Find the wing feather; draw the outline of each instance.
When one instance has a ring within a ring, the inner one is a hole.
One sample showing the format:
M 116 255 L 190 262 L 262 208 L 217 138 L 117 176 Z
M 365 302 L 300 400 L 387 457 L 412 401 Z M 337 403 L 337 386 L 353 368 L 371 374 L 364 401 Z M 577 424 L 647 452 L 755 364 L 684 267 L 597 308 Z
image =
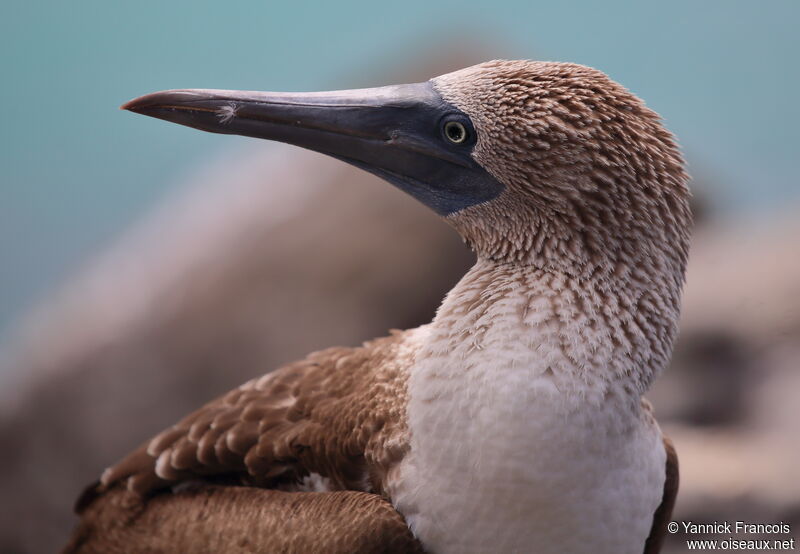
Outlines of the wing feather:
M 677 454 L 672 441 L 664 435 L 663 442 L 667 457 L 666 461 L 664 490 L 661 504 L 655 512 L 650 534 L 645 545 L 644 554 L 658 554 L 661 550 L 667 531 L 667 526 L 671 519 L 672 513 L 677 496 L 679 485 L 679 471 Z
M 312 473 L 327 477 L 336 489 L 362 490 L 365 486 L 383 493 L 383 477 L 407 452 L 408 444 L 404 416 L 407 370 L 412 361 L 410 349 L 402 347 L 409 332 L 395 332 L 391 335 L 356 348 L 334 348 L 312 354 L 305 359 L 253 380 L 211 402 L 159 434 L 105 472 L 93 492 L 84 496 L 81 506 L 122 482 L 132 492 L 141 497 L 185 481 L 233 477 L 243 484 L 269 488 L 290 487 Z
M 154 497 L 145 504 L 123 488 L 112 489 L 87 508 L 84 517 L 62 554 L 123 554 L 131 552 L 179 552 L 189 554 L 244 553 L 295 553 L 324 552 L 328 554 L 423 554 L 423 549 L 413 536 L 401 515 L 383 498 L 374 494 L 350 491 L 316 493 L 286 492 L 253 488 L 204 485 Z

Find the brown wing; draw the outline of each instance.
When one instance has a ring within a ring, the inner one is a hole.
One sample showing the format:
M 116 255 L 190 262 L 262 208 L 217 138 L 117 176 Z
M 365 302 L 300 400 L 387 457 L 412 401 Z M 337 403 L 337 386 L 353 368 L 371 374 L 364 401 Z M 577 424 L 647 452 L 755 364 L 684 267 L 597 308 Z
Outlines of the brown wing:
M 645 545 L 644 554 L 659 554 L 667 531 L 667 526 L 670 521 L 676 499 L 679 486 L 679 473 L 677 453 L 671 440 L 665 436 L 663 441 L 667 456 L 666 463 L 666 476 L 662 501 L 655 513 L 650 534 Z
M 111 491 L 88 507 L 80 524 L 62 554 L 125 554 L 133 552 L 202 554 L 233 553 L 309 553 L 350 554 L 356 552 L 366 554 L 421 554 L 423 550 L 410 531 L 401 515 L 386 500 L 375 494 L 350 491 L 319 493 L 286 492 L 242 487 L 205 486 L 153 497 L 145 505 L 129 492 L 120 488 Z
M 203 407 L 149 441 L 103 474 L 100 484 L 88 490 L 77 504 L 79 511 L 116 484 L 125 481 L 129 490 L 139 496 L 186 481 L 201 479 L 209 481 L 219 480 L 270 488 L 292 486 L 312 472 L 328 478 L 333 488 L 382 492 L 386 472 L 403 457 L 408 447 L 404 410 L 406 394 L 406 376 L 411 354 L 401 347 L 406 333 L 394 332 L 392 336 L 375 340 L 357 348 L 336 348 L 318 352 L 258 379 L 251 381 Z

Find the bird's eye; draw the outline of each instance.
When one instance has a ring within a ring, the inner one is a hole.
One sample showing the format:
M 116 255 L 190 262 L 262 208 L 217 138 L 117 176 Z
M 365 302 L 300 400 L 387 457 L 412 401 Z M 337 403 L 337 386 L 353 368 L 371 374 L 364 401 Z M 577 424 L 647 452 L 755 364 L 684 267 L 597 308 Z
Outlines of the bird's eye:
M 456 144 L 460 144 L 466 141 L 468 137 L 468 133 L 466 127 L 461 122 L 455 121 L 447 121 L 444 126 L 444 134 L 449 141 Z

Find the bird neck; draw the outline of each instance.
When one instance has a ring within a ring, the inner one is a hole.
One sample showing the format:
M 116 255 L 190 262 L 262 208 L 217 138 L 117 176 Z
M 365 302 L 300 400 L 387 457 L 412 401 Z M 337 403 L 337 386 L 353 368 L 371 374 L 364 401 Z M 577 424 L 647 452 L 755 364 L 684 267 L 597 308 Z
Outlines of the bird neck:
M 558 393 L 579 397 L 582 402 L 593 397 L 600 403 L 612 387 L 639 397 L 668 362 L 676 332 L 679 309 L 680 283 L 632 272 L 622 272 L 616 282 L 607 278 L 576 278 L 566 273 L 520 264 L 499 263 L 480 258 L 476 264 L 447 295 L 429 329 L 425 343 L 425 356 L 457 360 L 462 371 L 469 372 L 474 364 L 490 364 L 499 370 L 524 371 L 523 375 Z

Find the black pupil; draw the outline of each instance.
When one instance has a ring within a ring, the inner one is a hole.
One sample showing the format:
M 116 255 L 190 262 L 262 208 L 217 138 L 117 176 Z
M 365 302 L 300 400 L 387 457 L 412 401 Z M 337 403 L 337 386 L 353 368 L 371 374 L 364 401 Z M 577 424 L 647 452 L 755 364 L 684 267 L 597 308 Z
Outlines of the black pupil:
M 462 126 L 456 123 L 450 122 L 446 127 L 446 132 L 448 136 L 451 140 L 455 142 L 459 142 L 463 140 L 465 131 Z

